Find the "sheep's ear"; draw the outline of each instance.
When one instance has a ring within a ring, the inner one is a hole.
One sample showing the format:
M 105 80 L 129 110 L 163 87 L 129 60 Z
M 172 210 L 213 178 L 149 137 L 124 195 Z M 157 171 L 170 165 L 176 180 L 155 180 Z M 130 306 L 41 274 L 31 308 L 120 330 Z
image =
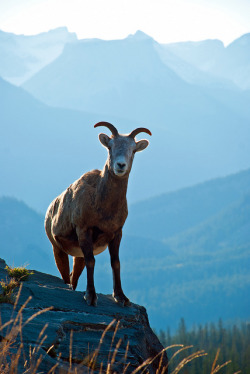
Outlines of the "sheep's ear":
M 109 148 L 109 142 L 111 139 L 105 134 L 101 133 L 100 135 L 99 133 L 99 139 L 101 143 L 104 147 Z
M 141 140 L 137 142 L 136 143 L 136 152 L 142 151 L 143 150 L 149 145 L 149 141 L 147 140 Z

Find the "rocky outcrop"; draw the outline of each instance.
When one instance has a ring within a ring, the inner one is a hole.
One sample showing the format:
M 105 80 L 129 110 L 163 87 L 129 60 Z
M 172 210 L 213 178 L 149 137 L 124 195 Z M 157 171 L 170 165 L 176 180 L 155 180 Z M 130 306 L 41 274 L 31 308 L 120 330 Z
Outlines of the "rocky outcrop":
M 150 364 L 137 371 L 141 372 L 146 368 L 144 372 L 155 373 L 159 364 L 166 367 L 167 363 L 167 357 L 165 353 L 159 355 L 163 348 L 156 336 L 150 328 L 146 311 L 144 307 L 134 304 L 129 307 L 122 307 L 115 303 L 111 296 L 98 294 L 98 307 L 88 306 L 83 299 L 82 292 L 73 291 L 59 278 L 35 271 L 33 275 L 26 281 L 22 283 L 21 293 L 16 305 L 1 303 L 1 323 L 5 323 L 11 319 L 18 320 L 16 326 L 22 325 L 22 334 L 18 333 L 12 348 L 17 351 L 22 342 L 23 348 L 18 363 L 18 373 L 23 373 L 26 359 L 26 368 L 35 364 L 40 357 L 40 362 L 37 373 L 48 373 L 54 365 L 56 373 L 115 373 L 132 372 L 147 360 Z M 6 263 L 0 260 L 0 279 L 7 280 Z M 6 331 L 12 327 L 14 322 L 0 332 L 2 343 L 6 340 Z M 30 300 L 20 314 L 20 309 L 29 297 Z M 45 325 L 45 330 L 40 334 Z M 151 361 L 157 354 L 158 357 Z M 43 310 L 50 307 L 50 310 Z

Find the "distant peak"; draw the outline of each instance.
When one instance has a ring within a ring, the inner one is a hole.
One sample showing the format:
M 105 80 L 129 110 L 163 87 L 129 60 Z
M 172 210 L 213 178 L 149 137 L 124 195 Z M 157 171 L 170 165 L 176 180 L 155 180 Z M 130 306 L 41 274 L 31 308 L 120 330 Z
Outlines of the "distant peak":
M 54 29 L 51 29 L 46 32 L 40 34 L 41 36 L 41 34 L 45 35 L 46 34 L 62 36 L 67 37 L 65 36 L 75 37 L 73 38 L 77 39 L 76 33 L 74 32 L 69 32 L 68 28 L 65 26 L 61 26 L 63 27 L 58 27 Z
M 137 30 L 135 34 L 131 34 L 127 37 L 130 38 L 132 38 L 138 40 L 152 40 L 152 38 L 150 36 L 139 30 Z
M 62 27 L 58 27 L 53 29 L 48 30 L 47 33 L 55 34 L 56 33 L 62 33 L 69 34 L 68 28 L 65 26 L 60 26 Z
M 245 33 L 247 34 L 244 34 L 238 38 L 233 41 L 233 42 L 228 45 L 230 46 L 239 45 L 245 47 L 247 47 L 250 43 L 250 33 Z

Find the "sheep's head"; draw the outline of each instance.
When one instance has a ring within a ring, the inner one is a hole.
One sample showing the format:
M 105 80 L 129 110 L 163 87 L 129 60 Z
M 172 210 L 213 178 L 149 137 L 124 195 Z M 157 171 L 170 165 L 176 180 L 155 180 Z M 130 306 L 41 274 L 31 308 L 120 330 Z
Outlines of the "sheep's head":
M 102 145 L 108 149 L 108 165 L 109 169 L 115 176 L 120 177 L 124 177 L 129 175 L 132 165 L 135 153 L 144 150 L 149 144 L 148 140 L 144 140 L 136 141 L 135 138 L 136 135 L 141 132 L 145 132 L 150 135 L 152 135 L 148 129 L 144 128 L 138 128 L 133 131 L 128 135 L 123 135 L 119 134 L 116 128 L 111 124 L 107 122 L 99 122 L 93 127 L 105 126 L 112 132 L 112 136 L 110 137 L 103 133 L 99 134 L 99 139 Z

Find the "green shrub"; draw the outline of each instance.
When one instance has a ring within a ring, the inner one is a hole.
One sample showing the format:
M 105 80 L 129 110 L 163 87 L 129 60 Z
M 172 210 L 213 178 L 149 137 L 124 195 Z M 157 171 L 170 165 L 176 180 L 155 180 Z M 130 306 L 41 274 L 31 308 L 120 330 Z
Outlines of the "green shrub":
M 23 266 L 21 267 L 16 267 L 14 268 L 8 266 L 8 265 L 4 268 L 7 270 L 9 277 L 13 278 L 18 282 L 27 280 L 29 276 L 33 274 L 34 273 L 30 271 Z

